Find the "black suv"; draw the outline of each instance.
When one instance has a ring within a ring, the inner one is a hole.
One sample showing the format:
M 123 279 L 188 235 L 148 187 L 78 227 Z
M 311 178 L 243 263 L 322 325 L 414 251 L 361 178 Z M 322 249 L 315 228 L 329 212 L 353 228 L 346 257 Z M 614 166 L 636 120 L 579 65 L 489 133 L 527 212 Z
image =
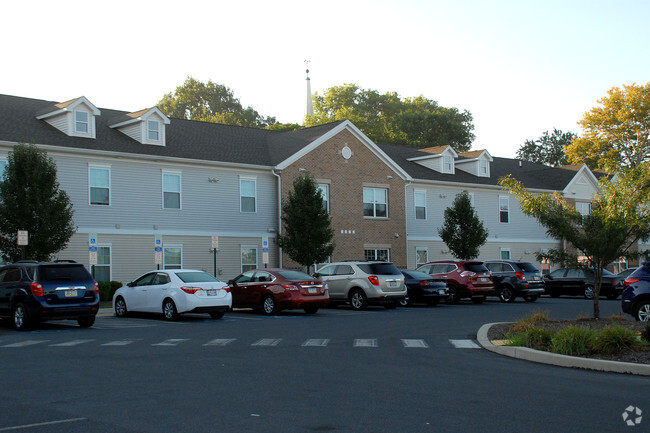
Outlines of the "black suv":
M 523 261 L 509 260 L 488 260 L 483 263 L 490 270 L 495 286 L 496 293 L 502 302 L 512 302 L 518 297 L 522 297 L 527 302 L 534 302 L 545 290 L 545 283 L 541 276 L 541 272 L 531 263 Z
M 0 266 L 0 317 L 11 318 L 15 330 L 29 330 L 42 321 L 53 319 L 75 319 L 81 327 L 89 327 L 93 325 L 99 308 L 99 293 L 98 286 L 91 275 L 83 265 L 75 262 L 32 262 L 23 261 Z

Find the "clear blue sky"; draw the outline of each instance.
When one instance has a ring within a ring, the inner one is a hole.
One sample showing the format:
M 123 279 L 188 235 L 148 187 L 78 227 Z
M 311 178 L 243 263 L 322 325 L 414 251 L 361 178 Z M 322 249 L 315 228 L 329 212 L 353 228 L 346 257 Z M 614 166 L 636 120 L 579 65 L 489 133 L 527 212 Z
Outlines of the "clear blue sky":
M 0 93 L 58 101 L 84 96 L 100 108 L 134 111 L 152 106 L 191 75 L 202 81 L 210 80 L 230 87 L 243 104 L 285 123 L 302 123 L 305 95 L 305 59 L 311 60 L 311 83 L 314 93 L 349 82 L 381 92 L 396 92 L 403 97 L 422 95 L 443 105 L 469 110 L 474 116 L 476 138 L 473 149 L 486 149 L 494 156 L 513 157 L 522 143 L 554 128 L 581 133 L 576 122 L 616 85 L 650 82 L 650 0 L 575 1 L 403 0 L 306 2 L 297 0 L 257 1 L 121 1 L 104 2 L 39 0 L 26 2 L 2 2 L 0 8 L 3 61 L 0 70 Z

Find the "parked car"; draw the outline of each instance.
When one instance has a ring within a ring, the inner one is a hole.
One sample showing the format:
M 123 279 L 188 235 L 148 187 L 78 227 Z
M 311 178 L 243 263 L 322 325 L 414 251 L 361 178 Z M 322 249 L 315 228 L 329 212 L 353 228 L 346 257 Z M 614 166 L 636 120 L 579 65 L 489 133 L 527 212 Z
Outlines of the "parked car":
M 404 281 L 404 277 L 393 263 L 381 261 L 346 261 L 326 265 L 313 276 L 320 278 L 329 285 L 330 303 L 334 305 L 349 302 L 352 308 L 356 310 L 366 309 L 368 305 L 382 305 L 387 308 L 395 308 L 402 299 L 408 294 Z
M 299 271 L 284 269 L 257 269 L 245 272 L 229 282 L 233 297 L 233 308 L 250 308 L 268 315 L 275 314 L 284 309 L 302 309 L 308 314 L 314 314 L 321 308 L 326 307 L 329 302 L 328 285 L 322 281 L 307 274 Z
M 180 314 L 187 313 L 206 313 L 215 319 L 220 319 L 232 306 L 232 296 L 228 285 L 209 274 L 203 271 L 190 269 L 171 269 L 151 271 L 146 273 L 116 291 L 113 297 L 113 307 L 117 317 L 124 317 L 130 312 L 162 313 L 165 320 L 177 320 Z
M 594 299 L 594 284 L 595 274 L 593 268 L 560 268 L 545 276 L 546 293 L 553 297 L 558 297 L 562 295 L 581 295 L 588 299 Z M 622 280 L 618 279 L 616 275 L 604 269 L 603 271 L 600 294 L 602 296 L 606 296 L 610 299 L 616 299 L 623 291 Z
M 615 274 L 617 278 L 623 281 L 630 275 L 640 267 L 630 267 L 626 269 L 616 274 Z
M 15 330 L 29 330 L 43 321 L 55 319 L 67 319 L 76 320 L 81 327 L 90 327 L 94 324 L 100 301 L 98 285 L 83 264 L 72 262 L 41 262 L 22 261 L 0 267 L 0 317 L 11 318 Z
M 447 301 L 453 304 L 458 303 L 460 299 L 466 298 L 470 298 L 473 303 L 483 303 L 486 297 L 494 292 L 494 284 L 490 272 L 481 261 L 445 260 L 441 260 L 428 263 L 420 266 L 417 270 L 424 272 L 435 278 L 446 278 L 449 295 Z
M 641 266 L 625 279 L 621 305 L 623 312 L 632 315 L 637 321 L 650 321 L 650 262 L 644 262 Z
M 527 302 L 534 302 L 545 290 L 545 284 L 539 270 L 531 262 L 512 260 L 488 260 L 483 263 L 491 272 L 494 283 L 497 296 L 504 302 L 514 302 L 517 297 L 521 297 Z
M 447 299 L 449 297 L 445 279 L 440 279 L 436 280 L 426 273 L 414 270 L 399 270 L 405 276 L 405 284 L 407 288 L 407 294 L 405 298 L 399 302 L 403 306 L 408 306 L 414 303 L 424 303 L 430 306 L 435 306 L 442 300 Z

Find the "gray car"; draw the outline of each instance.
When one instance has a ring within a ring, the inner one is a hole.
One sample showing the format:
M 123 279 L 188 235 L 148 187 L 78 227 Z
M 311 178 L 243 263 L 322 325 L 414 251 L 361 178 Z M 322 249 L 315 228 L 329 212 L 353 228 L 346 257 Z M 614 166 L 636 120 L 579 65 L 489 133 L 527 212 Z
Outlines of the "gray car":
M 348 303 L 356 310 L 363 310 L 369 305 L 382 305 L 388 308 L 395 308 L 399 302 L 405 298 L 407 291 L 404 282 L 404 277 L 393 263 L 380 261 L 346 261 L 329 264 L 320 269 L 314 276 L 327 283 L 329 288 L 330 305 L 340 303 Z

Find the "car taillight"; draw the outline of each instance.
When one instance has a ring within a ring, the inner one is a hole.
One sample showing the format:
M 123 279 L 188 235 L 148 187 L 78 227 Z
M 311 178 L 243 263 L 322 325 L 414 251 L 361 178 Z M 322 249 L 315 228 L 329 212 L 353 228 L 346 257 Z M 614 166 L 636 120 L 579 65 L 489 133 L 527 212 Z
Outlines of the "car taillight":
M 282 287 L 286 290 L 293 291 L 297 291 L 300 289 L 297 286 L 293 285 L 282 285 Z
M 194 294 L 198 291 L 202 290 L 202 288 L 198 287 L 187 286 L 183 286 L 182 285 L 181 290 L 189 294 Z
M 421 286 L 428 286 L 430 285 L 430 281 L 428 280 L 422 280 L 424 281 L 420 281 L 419 284 Z
M 477 274 L 471 271 L 462 271 L 464 272 L 460 273 L 460 276 L 465 278 L 466 277 L 475 277 L 476 275 Z
M 96 280 L 94 283 L 94 293 L 95 295 L 99 294 L 99 288 L 98 283 Z
M 526 281 L 526 277 L 524 273 L 520 272 L 515 272 L 517 279 L 524 281 Z
M 624 281 L 624 286 L 629 286 L 627 285 L 633 284 L 639 281 L 639 279 L 637 278 L 629 278 Z
M 35 282 L 30 284 L 30 289 L 34 296 L 38 296 L 40 297 L 44 296 L 43 285 L 40 283 Z
M 377 286 L 381 285 L 379 283 L 379 279 L 377 276 L 371 275 L 372 276 L 368 276 L 368 280 L 374 285 Z
M 231 287 L 229 286 L 225 286 L 220 289 L 222 289 L 229 293 L 231 292 Z

